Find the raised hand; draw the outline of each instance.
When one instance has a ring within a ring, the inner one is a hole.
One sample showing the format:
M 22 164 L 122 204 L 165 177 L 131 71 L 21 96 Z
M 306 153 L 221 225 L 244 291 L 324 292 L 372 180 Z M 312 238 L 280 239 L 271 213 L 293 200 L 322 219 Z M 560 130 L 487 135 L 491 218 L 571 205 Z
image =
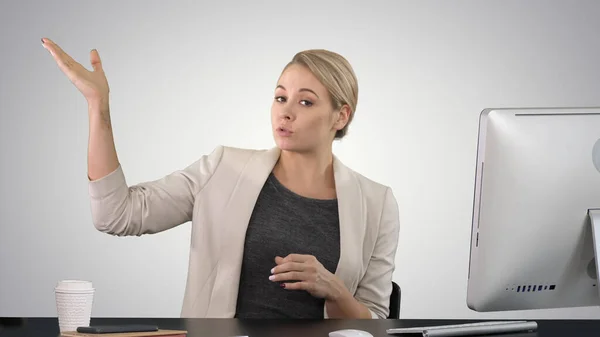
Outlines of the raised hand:
M 90 62 L 94 71 L 89 71 L 65 52 L 56 44 L 48 38 L 42 38 L 42 43 L 44 47 L 52 56 L 61 70 L 84 96 L 88 102 L 90 104 L 108 101 L 109 91 L 109 87 L 107 79 L 103 70 L 99 54 L 95 49 L 90 52 Z
M 44 47 L 52 56 L 61 70 L 85 97 L 88 103 L 89 127 L 90 132 L 88 144 L 88 179 L 95 180 L 102 178 L 115 170 L 119 167 L 119 163 L 114 142 L 110 117 L 109 96 L 109 87 L 98 52 L 94 49 L 90 53 L 90 59 L 93 71 L 88 70 L 76 61 L 51 40 L 43 37 L 42 42 Z

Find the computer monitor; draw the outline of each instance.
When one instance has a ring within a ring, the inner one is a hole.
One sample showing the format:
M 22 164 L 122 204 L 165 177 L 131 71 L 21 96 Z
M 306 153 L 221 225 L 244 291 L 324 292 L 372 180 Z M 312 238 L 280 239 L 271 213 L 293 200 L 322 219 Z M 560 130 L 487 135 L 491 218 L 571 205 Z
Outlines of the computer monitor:
M 596 306 L 600 306 L 600 293 L 598 281 L 598 259 L 600 236 L 600 189 L 600 107 L 594 108 L 568 108 L 486 109 L 480 114 L 475 182 L 467 297 L 467 304 L 470 309 L 481 312 Z

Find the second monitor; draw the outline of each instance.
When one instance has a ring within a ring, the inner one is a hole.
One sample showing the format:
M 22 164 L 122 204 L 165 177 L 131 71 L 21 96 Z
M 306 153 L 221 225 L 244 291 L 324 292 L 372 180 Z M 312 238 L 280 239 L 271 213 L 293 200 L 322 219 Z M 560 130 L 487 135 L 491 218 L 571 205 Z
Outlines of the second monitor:
M 600 240 L 594 240 L 593 233 L 600 237 L 600 221 L 590 221 L 600 208 L 600 108 L 541 108 L 537 109 L 488 109 L 483 111 L 480 118 L 467 299 L 468 307 L 476 311 L 496 311 L 595 306 L 600 306 L 597 250 Z

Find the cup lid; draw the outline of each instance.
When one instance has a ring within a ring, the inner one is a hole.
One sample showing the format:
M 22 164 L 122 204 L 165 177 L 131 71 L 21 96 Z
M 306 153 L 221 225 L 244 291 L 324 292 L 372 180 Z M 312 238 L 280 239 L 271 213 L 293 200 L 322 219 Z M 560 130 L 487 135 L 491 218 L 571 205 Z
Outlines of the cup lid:
M 88 291 L 93 289 L 92 282 L 83 280 L 63 280 L 58 282 L 55 288 L 56 290 L 75 291 Z
M 95 293 L 95 289 L 93 288 L 83 290 L 79 290 L 63 289 L 55 288 L 55 293 L 74 294 L 86 294 Z

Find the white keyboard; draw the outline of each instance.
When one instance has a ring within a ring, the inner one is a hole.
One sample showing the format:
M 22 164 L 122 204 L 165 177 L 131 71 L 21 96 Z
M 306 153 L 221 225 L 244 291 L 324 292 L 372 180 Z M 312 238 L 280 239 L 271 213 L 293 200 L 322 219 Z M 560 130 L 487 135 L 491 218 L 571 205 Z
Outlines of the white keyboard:
M 401 334 L 418 334 L 427 337 L 444 337 L 457 336 L 484 335 L 518 332 L 531 332 L 537 330 L 537 323 L 534 321 L 485 321 L 483 322 L 471 323 L 447 325 L 428 326 L 405 328 L 398 328 L 388 329 L 387 333 L 392 335 Z

